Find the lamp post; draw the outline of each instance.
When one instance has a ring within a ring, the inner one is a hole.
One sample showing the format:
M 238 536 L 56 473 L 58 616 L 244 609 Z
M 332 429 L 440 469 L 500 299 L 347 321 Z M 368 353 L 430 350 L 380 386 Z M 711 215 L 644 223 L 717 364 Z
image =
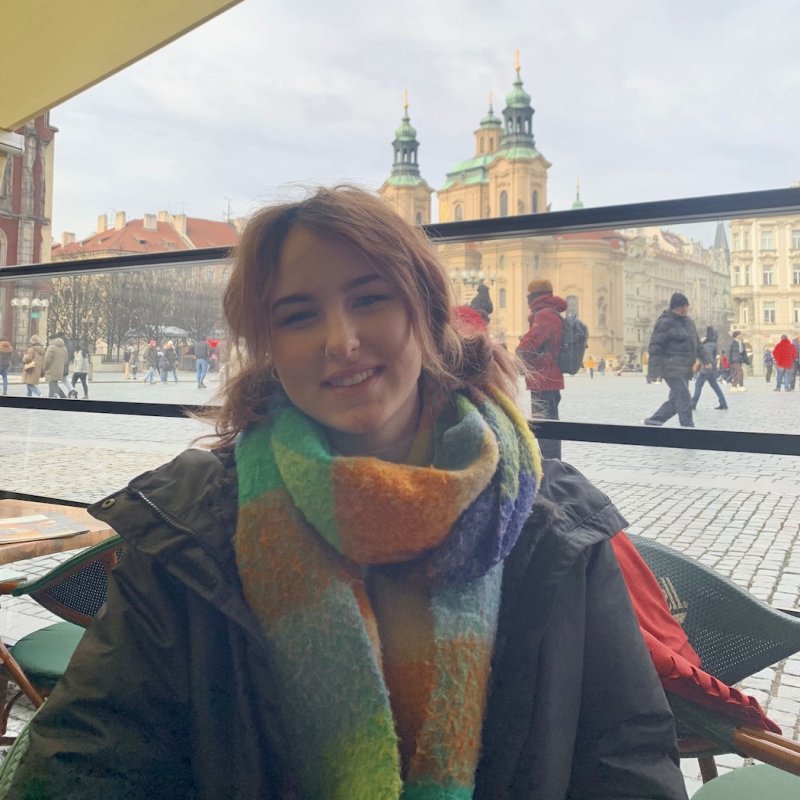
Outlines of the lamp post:
M 462 299 L 462 294 L 467 294 L 466 289 L 473 289 L 483 282 L 484 283 L 488 282 L 493 286 L 497 280 L 497 274 L 493 273 L 487 274 L 482 270 L 478 268 L 465 268 L 461 270 L 455 268 L 449 272 L 449 276 L 454 289 L 456 303 L 461 304 L 465 298 Z
M 47 311 L 50 303 L 48 299 L 28 296 L 22 296 L 11 298 L 10 303 L 15 310 L 15 319 L 14 332 L 15 346 L 18 351 L 22 351 L 27 347 L 31 335 L 32 321 L 36 319 L 36 333 L 40 335 L 42 330 L 46 331 Z

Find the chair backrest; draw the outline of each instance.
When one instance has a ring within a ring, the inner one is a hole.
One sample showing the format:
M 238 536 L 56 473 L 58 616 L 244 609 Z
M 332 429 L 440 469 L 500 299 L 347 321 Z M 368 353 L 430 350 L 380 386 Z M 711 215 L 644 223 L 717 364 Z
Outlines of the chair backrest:
M 628 536 L 657 578 L 673 614 L 681 623 L 692 645 L 700 657 L 704 670 L 731 685 L 758 671 L 800 651 L 800 619 L 771 608 L 729 580 L 693 559 L 650 539 L 635 535 Z
M 15 596 L 27 595 L 59 617 L 86 628 L 106 601 L 108 574 L 119 563 L 124 551 L 124 543 L 120 536 L 114 536 L 92 547 L 65 561 L 57 567 L 38 579 L 24 583 L 10 592 Z

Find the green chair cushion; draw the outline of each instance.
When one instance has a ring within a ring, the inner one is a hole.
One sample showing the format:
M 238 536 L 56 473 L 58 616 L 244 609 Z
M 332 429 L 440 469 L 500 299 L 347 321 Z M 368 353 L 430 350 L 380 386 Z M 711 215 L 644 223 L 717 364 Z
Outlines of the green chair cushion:
M 72 656 L 86 629 L 68 622 L 58 622 L 27 635 L 20 639 L 11 649 L 12 655 L 34 685 L 44 688 L 52 688 L 63 675 Z
M 768 765 L 757 765 L 738 768 L 706 783 L 692 796 L 692 800 L 765 800 L 788 800 L 792 798 L 800 798 L 800 778 L 791 774 Z

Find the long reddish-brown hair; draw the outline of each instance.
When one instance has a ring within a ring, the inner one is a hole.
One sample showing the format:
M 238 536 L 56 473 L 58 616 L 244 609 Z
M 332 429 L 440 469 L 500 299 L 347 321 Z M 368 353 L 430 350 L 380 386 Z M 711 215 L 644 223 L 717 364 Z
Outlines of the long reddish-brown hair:
M 402 296 L 422 352 L 422 371 L 431 388 L 445 394 L 470 385 L 485 391 L 495 387 L 513 397 L 516 391 L 516 360 L 504 349 L 491 343 L 486 333 L 455 329 L 451 322 L 450 282 L 431 244 L 422 231 L 406 223 L 386 202 L 365 190 L 347 185 L 318 189 L 305 200 L 266 207 L 254 215 L 246 227 L 235 253 L 235 264 L 222 302 L 231 344 L 231 372 L 219 393 L 223 404 L 207 413 L 215 422 L 218 446 L 231 442 L 237 434 L 266 416 L 271 395 L 278 387 L 270 355 L 268 309 L 284 243 L 291 228 L 299 225 L 319 236 L 346 240 L 362 251 L 377 273 L 392 283 Z

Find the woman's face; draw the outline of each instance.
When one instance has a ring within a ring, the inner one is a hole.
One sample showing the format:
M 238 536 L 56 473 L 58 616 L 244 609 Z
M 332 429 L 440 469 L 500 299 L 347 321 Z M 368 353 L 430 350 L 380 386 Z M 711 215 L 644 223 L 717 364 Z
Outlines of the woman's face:
M 292 403 L 325 427 L 334 448 L 344 454 L 365 455 L 403 443 L 416 429 L 419 415 L 419 383 L 422 355 L 405 303 L 395 286 L 379 275 L 356 246 L 344 240 L 319 236 L 298 225 L 290 231 L 283 246 L 268 311 L 271 354 L 282 385 Z

